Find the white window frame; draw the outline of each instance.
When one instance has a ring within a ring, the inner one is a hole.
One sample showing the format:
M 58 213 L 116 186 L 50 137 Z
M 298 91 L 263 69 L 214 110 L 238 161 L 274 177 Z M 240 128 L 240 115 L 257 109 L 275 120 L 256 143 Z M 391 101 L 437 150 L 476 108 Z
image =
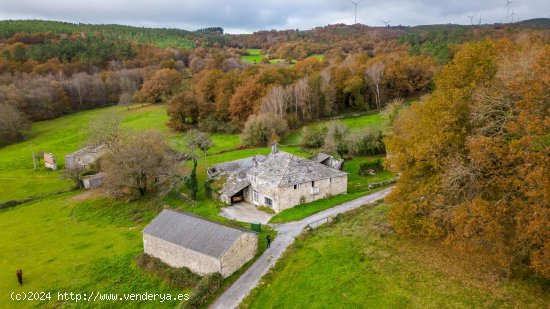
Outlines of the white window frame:
M 268 197 L 264 197 L 264 201 L 265 205 L 271 208 L 273 208 L 273 199 L 272 199 Z M 271 203 L 270 205 L 267 201 L 269 200 Z
M 259 195 L 258 191 L 254 190 L 252 190 L 253 200 L 253 202 L 258 203 L 259 199 Z

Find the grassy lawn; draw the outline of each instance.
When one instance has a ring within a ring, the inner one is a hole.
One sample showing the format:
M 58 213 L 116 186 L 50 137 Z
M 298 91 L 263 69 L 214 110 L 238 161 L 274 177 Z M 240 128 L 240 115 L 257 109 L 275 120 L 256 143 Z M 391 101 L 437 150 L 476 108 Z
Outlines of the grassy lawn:
M 118 202 L 105 198 L 92 197 L 83 200 L 80 192 L 71 192 L 29 203 L 5 210 L 0 211 L 0 227 L 3 237 L 0 238 L 0 308 L 33 307 L 38 304 L 32 301 L 22 302 L 15 302 L 9 299 L 9 293 L 29 291 L 51 291 L 57 298 L 57 291 L 90 292 L 90 291 L 120 293 L 129 292 L 137 292 L 179 293 L 183 292 L 168 286 L 158 279 L 147 274 L 136 268 L 134 258 L 142 249 L 141 229 L 163 208 L 151 201 L 136 202 L 128 204 Z M 15 269 L 23 269 L 24 285 L 20 288 L 15 277 Z M 64 303 L 53 306 L 75 307 L 91 306 L 91 303 Z M 158 302 L 132 303 L 132 306 L 158 307 Z M 96 303 L 94 307 L 111 307 L 109 303 Z
M 241 308 L 502 308 L 548 308 L 550 304 L 550 295 L 534 283 L 516 280 L 507 280 L 498 276 L 497 271 L 490 266 L 483 257 L 458 252 L 439 243 L 402 239 L 393 234 L 386 222 L 385 214 L 388 207 L 382 203 L 372 208 L 368 207 L 345 214 L 331 224 L 309 232 L 299 238 L 285 253 L 275 266 L 263 279 L 261 283 L 244 301 Z
M 364 128 L 368 126 L 374 129 L 385 130 L 385 120 L 380 112 L 375 114 L 372 114 L 357 116 L 352 115 L 341 118 L 338 119 L 348 126 L 351 129 L 359 129 Z M 302 127 L 293 131 L 283 139 L 281 140 L 281 144 L 288 145 L 295 145 L 299 143 L 301 137 Z M 329 124 L 332 120 L 325 120 L 319 121 L 306 125 L 312 127 L 317 127 Z

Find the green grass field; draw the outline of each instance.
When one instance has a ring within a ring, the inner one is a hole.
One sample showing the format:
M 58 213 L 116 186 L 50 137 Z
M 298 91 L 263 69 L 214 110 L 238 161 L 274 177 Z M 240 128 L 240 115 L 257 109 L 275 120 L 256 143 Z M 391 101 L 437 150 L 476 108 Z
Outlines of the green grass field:
M 385 216 L 388 207 L 382 204 L 372 208 L 368 207 L 343 215 L 333 223 L 307 233 L 299 238 L 284 254 L 271 271 L 262 279 L 261 283 L 245 300 L 240 308 L 548 308 L 550 304 L 550 294 L 532 282 L 504 279 L 481 257 L 457 252 L 439 243 L 401 239 L 392 233 Z
M 239 56 L 241 61 L 253 64 L 257 64 L 262 63 L 262 59 L 268 56 L 269 55 L 263 54 L 261 49 L 248 49 L 246 50 L 247 54 L 245 55 Z M 308 58 L 314 58 L 319 60 L 323 60 L 325 59 L 324 55 L 320 54 L 315 54 L 307 57 Z M 275 59 L 271 59 L 270 58 L 269 63 L 274 64 L 280 63 L 286 60 L 277 58 Z M 297 63 L 297 62 L 296 58 L 291 60 L 291 65 Z
M 381 130 L 385 130 L 385 120 L 382 114 L 377 113 L 375 114 L 362 115 L 358 116 L 350 115 L 336 119 L 332 120 L 326 120 L 314 122 L 306 126 L 311 127 L 318 127 L 329 124 L 332 121 L 337 120 L 341 121 L 351 129 L 358 129 L 368 127 L 375 129 Z M 288 145 L 295 145 L 299 143 L 301 137 L 302 127 L 293 131 L 283 139 L 281 140 L 281 144 Z
M 151 201 L 144 201 L 127 204 L 104 198 L 95 198 L 83 199 L 82 192 L 63 194 L 0 211 L 0 228 L 3 232 L 0 241 L 0 308 L 28 308 L 47 304 L 30 301 L 16 302 L 9 299 L 11 292 L 48 291 L 56 298 L 58 291 L 121 293 L 155 291 L 161 293 L 182 293 L 166 285 L 159 279 L 147 274 L 136 268 L 133 258 L 142 250 L 141 231 L 146 222 L 150 221 L 162 207 Z M 53 301 L 48 303 L 49 307 L 59 306 L 70 307 L 111 307 L 110 303 L 67 303 L 57 304 Z M 17 269 L 23 269 L 24 285 L 20 287 L 14 274 Z M 159 307 L 157 302 L 134 303 L 130 307 Z
M 35 152 L 43 151 L 52 153 L 57 156 L 58 166 L 62 167 L 64 163 L 63 156 L 84 146 L 88 137 L 87 130 L 90 122 L 105 114 L 118 113 L 123 118 L 122 127 L 134 130 L 155 129 L 165 131 L 174 148 L 183 148 L 181 141 L 182 134 L 170 131 L 166 124 L 168 118 L 164 105 L 150 105 L 142 107 L 137 105 L 128 110 L 122 107 L 110 107 L 85 111 L 52 120 L 35 123 L 32 126 L 29 137 L 26 141 L 0 148 L 0 181 L 4 184 L 0 188 L 0 203 L 12 200 L 18 200 L 33 196 L 42 196 L 70 189 L 72 185 L 70 181 L 61 178 L 61 170 L 53 171 L 45 169 L 42 162 L 37 170 L 33 170 L 32 153 L 31 146 Z M 236 134 L 230 135 L 212 134 L 215 145 L 208 153 L 215 153 L 232 149 L 238 145 L 240 137 Z

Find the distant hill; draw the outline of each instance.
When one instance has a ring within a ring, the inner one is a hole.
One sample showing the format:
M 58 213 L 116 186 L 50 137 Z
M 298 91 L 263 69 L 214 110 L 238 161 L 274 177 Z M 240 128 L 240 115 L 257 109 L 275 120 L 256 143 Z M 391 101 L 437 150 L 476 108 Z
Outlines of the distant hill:
M 169 47 L 191 48 L 195 46 L 195 40 L 199 35 L 193 32 L 179 29 L 159 28 L 149 28 L 110 24 L 95 24 L 71 23 L 55 21 L 31 20 L 4 20 L 0 22 L 0 39 L 4 39 L 10 37 L 17 32 L 30 33 L 28 34 L 50 32 L 58 34 L 63 33 L 69 34 L 77 32 L 94 33 L 99 32 L 107 39 L 132 41 L 140 43 L 155 45 L 162 48 Z

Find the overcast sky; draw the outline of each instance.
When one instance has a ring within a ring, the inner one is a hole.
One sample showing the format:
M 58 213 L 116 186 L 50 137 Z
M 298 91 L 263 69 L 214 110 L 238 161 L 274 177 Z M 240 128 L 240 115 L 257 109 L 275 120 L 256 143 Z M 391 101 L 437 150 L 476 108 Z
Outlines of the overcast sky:
M 246 0 L 114 0 L 0 0 L 0 19 L 42 19 L 89 23 L 112 23 L 142 26 L 180 28 L 190 30 L 211 26 L 220 26 L 230 33 L 249 33 L 257 30 L 274 29 L 310 29 L 314 27 L 337 23 L 353 24 L 354 20 L 354 9 L 349 0 L 258 0 L 254 1 Z M 383 25 L 382 20 L 390 21 L 391 25 L 411 25 L 445 23 L 469 24 L 471 19 L 467 16 L 475 14 L 474 21 L 479 22 L 480 15 L 482 23 L 506 22 L 506 0 L 377 0 L 362 0 L 358 6 L 357 19 L 359 23 L 375 26 Z M 509 11 L 516 13 L 514 19 L 526 19 L 550 16 L 550 0 L 514 0 Z

